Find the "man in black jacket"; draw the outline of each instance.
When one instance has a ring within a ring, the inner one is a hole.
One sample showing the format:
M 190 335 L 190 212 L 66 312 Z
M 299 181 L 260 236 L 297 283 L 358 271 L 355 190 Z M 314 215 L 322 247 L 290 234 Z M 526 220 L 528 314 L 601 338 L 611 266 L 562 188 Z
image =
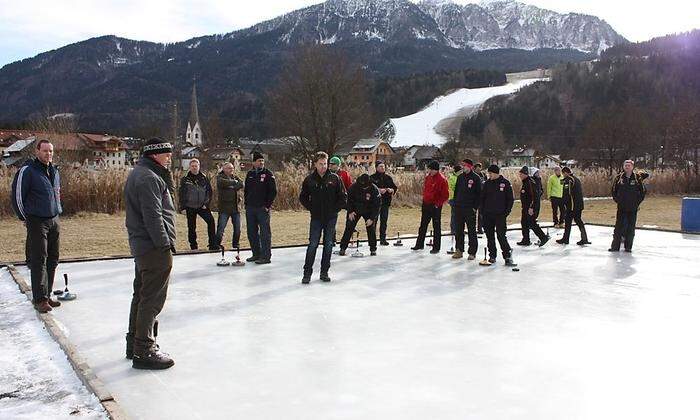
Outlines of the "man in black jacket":
M 462 161 L 463 171 L 457 178 L 453 198 L 455 213 L 456 233 L 456 250 L 451 258 L 457 259 L 462 258 L 465 250 L 464 241 L 465 234 L 464 229 L 465 222 L 467 226 L 469 240 L 468 247 L 468 259 L 474 261 L 478 247 L 478 243 L 476 227 L 477 210 L 480 204 L 482 185 L 482 181 L 479 175 L 473 171 L 473 163 L 469 158 Z
M 223 165 L 222 170 L 217 176 L 218 206 L 219 213 L 217 227 L 217 241 L 220 246 L 223 241 L 223 237 L 229 218 L 233 224 L 232 249 L 238 249 L 240 245 L 240 237 L 241 229 L 240 224 L 239 201 L 238 191 L 243 188 L 243 182 L 233 173 L 234 167 L 232 163 L 228 162 Z
M 508 243 L 506 236 L 506 220 L 512 209 L 514 201 L 512 186 L 508 180 L 499 174 L 500 168 L 494 164 L 489 166 L 488 171 L 489 180 L 484 183 L 481 198 L 481 208 L 484 214 L 484 228 L 487 238 L 488 243 L 489 259 L 490 263 L 495 263 L 497 253 L 495 244 L 497 236 L 502 253 L 507 265 L 513 265 L 512 254 L 512 250 Z
M 634 172 L 634 162 L 631 160 L 625 160 L 623 167 L 623 172 L 617 175 L 613 183 L 612 190 L 612 196 L 617 205 L 617 212 L 612 244 L 609 251 L 614 252 L 618 252 L 623 238 L 626 252 L 632 252 L 633 241 L 635 233 L 637 214 L 639 206 L 644 199 L 646 194 L 646 189 L 644 185 L 644 181 L 649 175 L 645 173 L 638 174 Z
M 483 167 L 482 163 L 478 162 L 474 166 L 474 171 L 480 178 L 482 182 L 482 186 L 486 182 L 488 178 L 487 174 L 483 171 Z M 481 210 L 479 209 L 477 213 L 477 235 L 483 235 L 483 215 Z
M 378 217 L 381 204 L 381 198 L 380 191 L 375 184 L 372 183 L 368 174 L 362 174 L 350 188 L 347 193 L 347 215 L 345 228 L 343 236 L 341 240 L 339 255 L 345 255 L 350 241 L 360 218 L 364 218 L 370 249 L 370 255 L 375 257 L 377 248 L 376 227 L 376 222 Z
M 536 180 L 529 176 L 529 167 L 523 166 L 519 172 L 519 174 L 522 184 L 520 195 L 521 205 L 522 206 L 521 219 L 522 240 L 516 244 L 523 246 L 527 246 L 531 245 L 529 231 L 532 230 L 539 239 L 538 245 L 541 247 L 548 242 L 549 238 L 539 226 L 537 220 L 540 209 L 541 188 Z
M 258 264 L 269 264 L 271 260 L 271 238 L 270 217 L 271 207 L 277 194 L 276 183 L 273 173 L 264 167 L 265 161 L 261 153 L 253 152 L 253 168 L 246 174 L 244 194 L 246 212 L 247 234 L 253 255 L 246 260 Z
M 196 226 L 197 216 L 201 217 L 207 224 L 208 238 L 208 250 L 214 250 L 218 249 L 214 218 L 210 209 L 210 205 L 212 197 L 212 188 L 209 180 L 204 174 L 200 172 L 200 161 L 195 158 L 190 161 L 188 174 L 180 180 L 179 193 L 179 210 L 186 212 L 188 228 L 188 241 L 192 250 L 198 249 Z
M 323 232 L 323 251 L 321 263 L 321 281 L 327 282 L 331 280 L 328 274 L 330 266 L 338 212 L 347 204 L 347 194 L 339 176 L 328 170 L 328 155 L 323 152 L 318 152 L 315 157 L 315 169 L 303 182 L 299 198 L 302 205 L 309 211 L 311 216 L 310 225 L 309 239 L 303 271 L 302 283 L 307 285 L 310 281 L 317 249 L 320 242 L 321 235 Z
M 589 244 L 585 225 L 582 219 L 582 212 L 584 208 L 584 202 L 581 181 L 573 175 L 572 171 L 569 167 L 565 167 L 561 170 L 564 177 L 561 182 L 563 188 L 562 201 L 565 211 L 565 231 L 563 237 L 555 242 L 562 244 L 568 244 L 573 221 L 575 221 L 581 233 L 581 240 L 576 244 L 581 246 Z
M 393 197 L 396 193 L 398 189 L 391 176 L 387 174 L 385 164 L 381 161 L 377 161 L 375 169 L 375 173 L 370 176 L 371 180 L 377 187 L 381 195 L 381 206 L 379 212 L 380 228 L 379 226 L 380 240 L 380 244 L 384 246 L 390 245 L 386 238 L 387 229 L 388 223 L 389 211 Z

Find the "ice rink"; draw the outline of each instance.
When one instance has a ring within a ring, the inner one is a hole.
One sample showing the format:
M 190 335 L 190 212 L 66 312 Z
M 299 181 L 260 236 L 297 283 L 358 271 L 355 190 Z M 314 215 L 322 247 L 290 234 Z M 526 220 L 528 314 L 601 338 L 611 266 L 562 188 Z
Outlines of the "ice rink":
M 318 282 L 318 262 L 310 285 L 300 285 L 304 248 L 276 249 L 271 265 L 219 268 L 217 254 L 176 256 L 167 305 L 161 315 L 159 345 L 177 361 L 168 371 L 150 372 L 133 370 L 123 354 L 133 274 L 133 262 L 124 260 L 62 264 L 58 271 L 68 273 L 79 298 L 52 312 L 85 359 L 131 417 L 141 419 L 700 419 L 697 388 L 700 377 L 700 261 L 700 236 L 638 230 L 633 254 L 608 253 L 612 229 L 590 226 L 591 247 L 548 245 L 543 248 L 514 246 L 520 232 L 508 232 L 520 273 L 504 267 L 501 257 L 493 267 L 480 267 L 476 261 L 454 260 L 445 254 L 451 239 L 445 239 L 441 255 L 410 251 L 411 240 L 402 247 L 380 247 L 378 257 L 355 258 L 334 256 L 330 284 Z M 578 240 L 578 230 L 574 227 L 573 242 Z M 481 239 L 479 260 L 486 240 Z

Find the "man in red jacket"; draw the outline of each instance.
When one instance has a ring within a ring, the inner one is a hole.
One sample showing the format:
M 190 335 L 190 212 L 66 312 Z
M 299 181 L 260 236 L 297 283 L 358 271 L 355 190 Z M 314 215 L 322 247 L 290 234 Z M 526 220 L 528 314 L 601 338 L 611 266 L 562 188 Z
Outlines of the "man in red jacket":
M 424 242 L 428 225 L 432 219 L 434 236 L 433 243 L 433 248 L 429 253 L 436 254 L 440 253 L 441 237 L 441 212 L 443 204 L 448 201 L 449 195 L 448 184 L 446 179 L 439 171 L 439 163 L 436 161 L 431 161 L 428 165 L 428 175 L 425 180 L 423 192 L 423 200 L 420 226 L 416 243 L 412 250 L 420 250 L 424 248 Z
M 341 179 L 346 191 L 348 191 L 350 187 L 353 183 L 352 179 L 349 173 L 345 169 L 341 169 L 342 162 L 340 158 L 334 155 L 329 161 L 329 168 L 332 172 L 337 174 Z

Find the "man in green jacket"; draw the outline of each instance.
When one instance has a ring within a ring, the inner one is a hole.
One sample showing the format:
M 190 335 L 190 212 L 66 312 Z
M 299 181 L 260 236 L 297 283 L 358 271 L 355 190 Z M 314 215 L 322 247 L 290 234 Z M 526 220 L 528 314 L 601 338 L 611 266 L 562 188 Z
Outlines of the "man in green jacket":
M 224 165 L 216 180 L 218 195 L 218 207 L 219 213 L 217 227 L 217 234 L 218 245 L 221 246 L 225 230 L 230 218 L 233 226 L 232 249 L 238 249 L 240 245 L 240 239 L 241 229 L 239 207 L 239 198 L 238 193 L 244 186 L 242 180 L 233 174 L 234 168 L 233 163 L 227 162 Z
M 560 166 L 556 166 L 554 169 L 554 173 L 549 177 L 547 185 L 547 195 L 550 201 L 552 209 L 554 227 L 563 227 L 564 223 L 565 212 L 563 198 L 562 174 Z

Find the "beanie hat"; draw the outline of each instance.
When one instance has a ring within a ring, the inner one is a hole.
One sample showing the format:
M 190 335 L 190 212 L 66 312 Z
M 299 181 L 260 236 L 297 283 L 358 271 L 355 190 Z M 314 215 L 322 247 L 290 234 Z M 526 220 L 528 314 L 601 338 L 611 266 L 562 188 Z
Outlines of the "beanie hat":
M 529 175 L 529 169 L 527 165 L 525 165 L 520 169 L 519 173 L 530 176 Z
M 565 173 L 570 174 L 572 173 L 572 170 L 568 167 L 564 166 L 566 167 L 564 167 L 560 170 Z
M 172 144 L 158 137 L 154 137 L 147 141 L 147 142 L 142 148 L 142 155 L 147 156 L 165 153 L 172 153 Z
M 253 152 L 252 156 L 252 160 L 255 161 L 259 160 L 260 159 L 264 159 L 264 156 L 260 153 L 256 151 L 257 152 Z
M 439 171 L 440 167 L 438 162 L 434 160 L 432 161 L 430 161 L 427 166 L 428 168 L 429 169 Z
M 456 172 L 458 172 L 464 169 L 463 168 L 462 166 L 458 164 L 454 164 L 453 166 L 453 170 Z
M 364 173 L 360 175 L 357 180 L 358 184 L 364 187 L 364 186 L 368 186 L 371 182 L 369 175 L 366 173 Z
M 340 165 L 341 163 L 341 159 L 339 157 L 335 156 L 334 156 L 329 160 L 329 164 Z
M 495 164 L 493 164 L 488 167 L 488 172 L 496 174 L 499 174 L 500 172 L 500 168 Z
M 474 165 L 473 161 L 472 160 L 467 158 L 462 161 L 465 165 L 468 165 L 473 167 Z
M 380 165 L 383 165 L 384 163 L 385 162 L 381 160 L 377 160 L 375 164 L 375 168 L 376 167 Z

